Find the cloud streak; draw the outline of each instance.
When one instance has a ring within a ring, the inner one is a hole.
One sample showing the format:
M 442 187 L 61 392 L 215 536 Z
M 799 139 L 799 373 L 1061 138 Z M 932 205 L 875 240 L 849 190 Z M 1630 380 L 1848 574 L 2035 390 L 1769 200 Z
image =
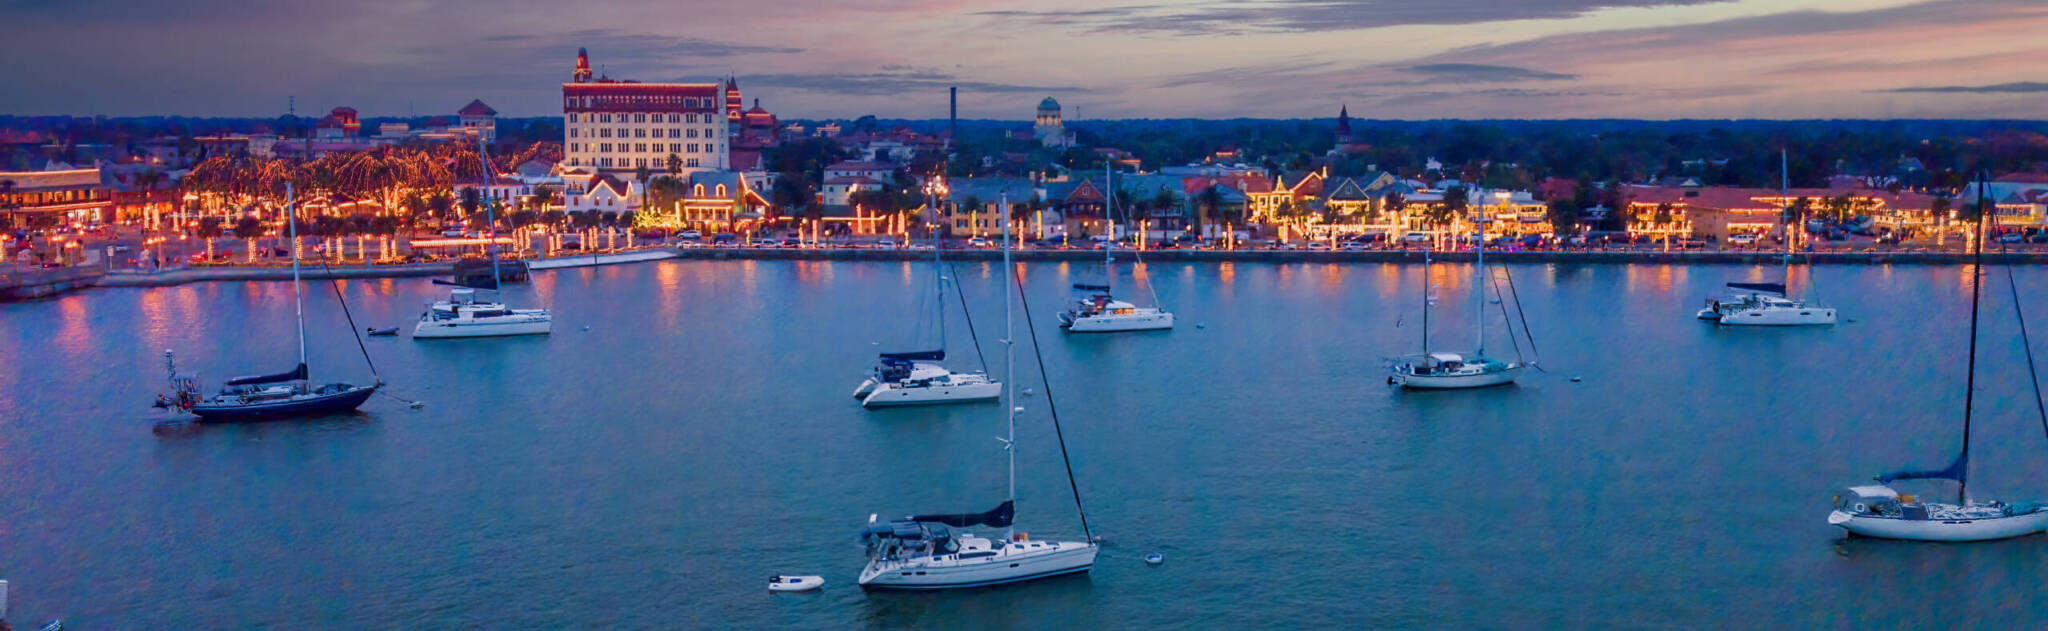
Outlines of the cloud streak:
M 1488 82 L 1549 81 L 1576 79 L 1580 75 L 1565 73 L 1548 72 L 1512 66 L 1466 63 L 1434 63 L 1404 67 L 1403 71 L 1439 79 Z
M 1520 20 L 1575 18 L 1604 9 L 1690 6 L 1731 2 L 1727 0 L 1450 0 L 1418 3 L 1410 0 L 1260 0 L 1248 1 L 1211 1 L 1188 4 L 1134 4 L 1073 11 L 1047 10 L 989 10 L 974 13 L 983 17 L 1096 32 L 1147 33 L 1196 36 L 1339 31 L 1410 25 L 1458 25 Z
M 2048 82 L 2011 82 L 1991 85 L 1965 86 L 1920 86 L 1896 88 L 1882 91 L 1897 93 L 1964 93 L 1987 94 L 2009 94 L 2048 93 Z

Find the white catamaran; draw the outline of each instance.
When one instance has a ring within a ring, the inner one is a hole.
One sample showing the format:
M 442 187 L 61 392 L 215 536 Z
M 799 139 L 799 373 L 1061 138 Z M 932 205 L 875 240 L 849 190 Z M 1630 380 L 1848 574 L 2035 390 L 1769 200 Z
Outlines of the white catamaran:
M 1074 296 L 1072 306 L 1058 315 L 1062 327 L 1069 332 L 1118 332 L 1173 329 L 1175 321 L 1174 314 L 1157 307 L 1157 295 L 1153 297 L 1154 307 L 1139 307 L 1127 301 L 1115 299 L 1112 292 L 1116 270 L 1113 251 L 1117 240 L 1115 212 L 1115 189 L 1112 170 L 1105 166 L 1105 183 L 1106 213 L 1109 239 L 1103 243 L 1105 255 L 1103 284 L 1075 283 L 1072 287 Z
M 989 377 L 985 369 L 981 371 L 952 371 L 944 365 L 946 340 L 945 311 L 947 277 L 940 255 L 942 243 L 935 228 L 933 232 L 934 317 L 937 339 L 937 350 L 881 353 L 875 368 L 852 394 L 866 408 L 954 403 L 994 399 L 1001 395 L 1004 386 Z M 967 312 L 963 293 L 962 312 L 972 333 L 971 315 Z M 977 335 L 975 353 L 980 353 Z
M 1968 479 L 1978 326 L 1985 215 L 1991 212 L 1980 180 L 1979 215 L 1976 226 L 1976 247 L 1972 273 L 1972 306 L 1961 451 L 1944 469 L 1929 471 L 1897 471 L 1878 476 L 1875 484 L 1852 486 L 1837 494 L 1827 522 L 1857 536 L 1891 539 L 1948 542 L 1986 541 L 2028 535 L 2048 530 L 2048 506 L 2038 501 L 2023 502 L 1977 501 L 1968 494 Z M 1912 480 L 1952 480 L 1958 485 L 1956 503 L 1927 502 L 1913 495 L 1901 494 L 1889 485 L 1895 481 Z M 2039 383 L 2035 381 L 2037 408 L 2042 410 L 2043 429 L 2048 431 L 2048 408 L 2039 408 Z M 2014 290 L 2015 309 L 2019 308 L 2018 293 Z M 2032 358 L 2028 352 L 2030 374 Z
M 1837 322 L 1837 310 L 1810 301 L 1790 298 L 1787 290 L 1791 275 L 1794 219 L 1786 216 L 1784 223 L 1785 249 L 1784 253 L 1785 283 L 1727 283 L 1728 295 L 1721 298 L 1710 298 L 1704 308 L 1697 314 L 1697 318 L 1731 326 L 1778 326 L 1831 325 Z M 1789 173 L 1784 167 L 1785 155 L 1781 150 L 1781 196 L 1789 203 Z M 1809 278 L 1809 293 L 1812 283 Z
M 1016 486 L 1015 423 L 1021 408 L 1015 406 L 1015 392 L 1004 389 L 1004 414 L 1009 434 L 1004 443 L 1009 460 L 1008 498 L 994 509 L 984 513 L 916 515 L 880 524 L 873 514 L 861 535 L 869 559 L 859 578 L 858 583 L 867 589 L 930 590 L 969 588 L 1017 582 L 1090 571 L 1099 550 L 1082 512 L 1082 526 L 1089 539 L 1081 542 L 1035 541 L 1014 529 Z M 1003 265 L 1006 326 L 1004 339 L 1006 372 L 1014 382 L 1014 334 L 1009 303 L 1013 298 L 1021 300 L 1021 286 L 1014 297 L 1010 292 L 1016 278 L 1009 256 L 1009 213 L 1003 213 Z M 982 537 L 961 529 L 981 526 L 1001 530 L 1000 538 Z M 1058 425 L 1056 408 L 1052 408 L 1056 432 Z M 1046 395 L 1050 409 L 1052 396 L 1048 386 Z M 1076 507 L 1081 508 L 1076 486 Z M 1070 466 L 1068 482 L 1073 483 Z
M 449 299 L 430 303 L 418 319 L 412 336 L 417 339 L 469 338 L 551 334 L 552 314 L 550 309 L 514 309 L 501 302 L 478 300 L 475 288 L 465 287 L 452 290 Z M 487 200 L 485 206 L 490 227 L 488 253 L 491 260 L 491 286 L 487 289 L 497 295 L 501 295 L 502 276 L 499 267 L 494 206 Z M 478 149 L 486 189 L 494 175 L 485 151 L 485 143 L 479 138 Z

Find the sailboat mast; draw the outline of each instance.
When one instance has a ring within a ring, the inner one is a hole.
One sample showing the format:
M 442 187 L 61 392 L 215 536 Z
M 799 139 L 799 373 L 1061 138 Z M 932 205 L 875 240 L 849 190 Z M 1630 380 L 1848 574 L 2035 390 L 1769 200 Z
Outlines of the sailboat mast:
M 1484 323 L 1485 319 L 1484 306 L 1485 271 L 1484 252 L 1486 243 L 1485 230 L 1486 217 L 1485 208 L 1485 195 L 1483 193 L 1480 197 L 1480 215 L 1476 222 L 1477 230 L 1477 240 L 1475 246 L 1477 257 L 1475 267 L 1474 292 L 1475 296 L 1475 330 L 1477 339 L 1475 357 L 1484 357 Z
M 307 363 L 305 325 L 301 281 L 299 243 L 296 232 L 296 212 L 295 197 L 291 185 L 287 183 L 287 201 L 289 230 L 291 241 L 293 280 L 293 290 L 296 310 L 299 356 L 299 365 L 302 369 Z M 300 376 L 310 382 L 309 373 Z
M 1001 386 L 1004 397 L 1004 406 L 1008 433 L 1005 446 L 1008 457 L 1008 487 L 1006 500 L 1013 504 L 1016 498 L 1016 471 L 1015 426 L 1016 408 L 1014 404 L 1014 390 L 1017 382 L 1014 376 L 1014 336 L 1010 288 L 1013 271 L 1010 248 L 1010 214 L 1006 191 L 1000 194 L 1002 238 L 1002 266 L 1000 279 L 1005 307 L 1005 332 L 1003 342 L 1005 350 L 1005 363 L 1004 382 Z M 1005 541 L 1013 540 L 1013 526 L 1005 526 Z
M 1967 488 L 1968 466 L 1974 394 L 1975 363 L 1979 322 L 1979 303 L 1983 278 L 1981 274 L 1985 217 L 1991 210 L 1988 203 L 1988 175 L 1979 172 L 1977 215 L 1974 237 L 1975 241 L 1972 270 L 1972 308 L 1966 382 L 1966 391 L 1961 459 L 1964 464 L 1959 476 L 1958 504 L 1968 504 Z
M 492 291 L 500 291 L 500 300 L 502 300 L 501 279 L 496 244 L 494 209 L 487 195 L 493 174 L 486 153 L 486 145 L 480 132 L 477 139 L 479 157 L 482 170 L 482 178 L 479 190 L 479 196 L 486 209 L 490 232 L 488 251 L 492 267 Z M 642 187 L 646 185 L 645 181 L 641 183 Z
M 1422 334 L 1422 352 L 1425 358 L 1429 355 L 1430 308 L 1431 304 L 1430 295 L 1432 263 L 1430 251 L 1426 247 L 1424 252 L 1425 260 L 1425 270 L 1422 282 L 1423 313 Z
M 936 320 L 938 335 L 938 348 L 942 350 L 947 346 L 946 326 L 944 313 L 945 309 L 945 280 L 941 258 L 941 249 L 942 245 L 938 221 L 938 199 L 935 189 L 927 186 L 928 206 L 933 209 L 934 222 L 932 235 L 934 247 L 933 268 L 935 287 Z
M 1793 221 L 1804 219 L 1788 216 L 1784 216 L 1785 228 L 1785 248 L 1783 256 L 1783 262 L 1785 266 L 1785 282 L 1789 283 L 1791 272 L 1791 264 L 1793 253 Z M 1789 197 L 1789 172 L 1787 150 L 1781 147 L 1781 199 L 1789 206 L 1792 202 Z
M 1113 176 L 1110 161 L 1105 158 L 1105 184 L 1102 193 L 1105 198 L 1105 227 L 1108 232 L 1109 239 L 1105 242 L 1105 286 L 1110 288 L 1109 295 L 1114 296 L 1114 280 L 1117 274 L 1114 265 L 1113 251 L 1116 240 L 1115 227 L 1113 186 L 1110 180 Z

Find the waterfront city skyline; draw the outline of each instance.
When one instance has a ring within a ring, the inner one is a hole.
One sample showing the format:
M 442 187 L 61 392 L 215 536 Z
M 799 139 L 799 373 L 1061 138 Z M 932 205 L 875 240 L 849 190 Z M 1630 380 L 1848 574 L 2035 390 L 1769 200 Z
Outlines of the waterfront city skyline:
M 1056 95 L 1076 119 L 1164 117 L 1327 118 L 1341 102 L 1363 118 L 2041 118 L 2048 74 L 2038 33 L 2048 26 L 2048 7 L 2016 0 L 1796 0 L 1613 0 L 1467 1 L 1424 5 L 1381 1 L 1273 0 L 1251 3 L 1088 3 L 1059 0 L 1023 5 L 967 0 L 899 0 L 849 4 L 792 0 L 765 11 L 751 5 L 621 2 L 604 5 L 456 2 L 275 6 L 243 0 L 217 0 L 116 7 L 106 2 L 0 6 L 0 29 L 15 50 L 71 51 L 12 68 L 16 88 L 0 96 L 0 112 L 19 114 L 271 116 L 295 95 L 302 115 L 345 103 L 371 116 L 434 115 L 479 97 L 509 116 L 558 116 L 558 91 L 580 46 L 612 77 L 654 81 L 709 81 L 730 75 L 788 118 L 944 117 L 946 87 L 960 86 L 963 118 L 1022 119 L 1040 96 Z

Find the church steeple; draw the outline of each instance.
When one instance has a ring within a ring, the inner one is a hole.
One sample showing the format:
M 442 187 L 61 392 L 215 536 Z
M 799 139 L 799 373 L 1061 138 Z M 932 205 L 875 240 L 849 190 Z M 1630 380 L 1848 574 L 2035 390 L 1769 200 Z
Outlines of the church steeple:
M 585 83 L 591 81 L 592 73 L 588 59 L 587 50 L 583 48 L 578 49 L 576 66 L 573 76 L 574 83 Z
M 1348 104 L 1340 107 L 1340 114 L 1337 121 L 1336 130 L 1336 140 L 1339 145 L 1347 145 L 1352 143 L 1352 131 L 1348 114 Z

